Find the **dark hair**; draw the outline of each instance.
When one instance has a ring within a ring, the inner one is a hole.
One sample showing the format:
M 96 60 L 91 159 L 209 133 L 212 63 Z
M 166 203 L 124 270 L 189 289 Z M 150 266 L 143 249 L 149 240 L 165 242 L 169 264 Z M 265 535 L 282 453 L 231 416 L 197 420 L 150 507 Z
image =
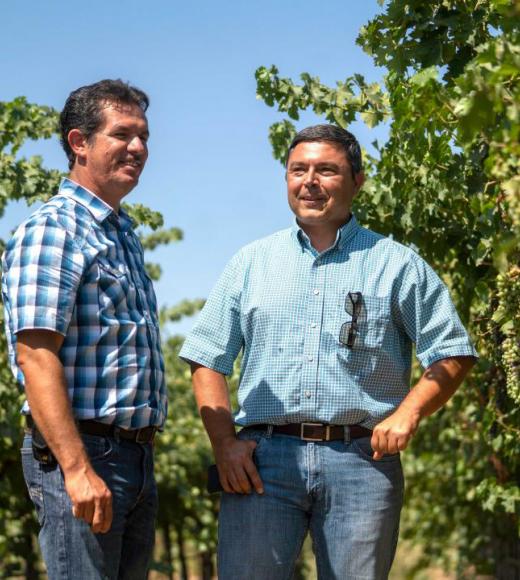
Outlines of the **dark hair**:
M 299 144 L 303 142 L 312 142 L 327 141 L 339 144 L 344 150 L 347 158 L 351 166 L 353 177 L 362 171 L 362 156 L 360 146 L 355 136 L 350 132 L 335 125 L 321 124 L 305 128 L 296 135 L 289 146 L 286 163 L 288 162 L 291 151 Z
M 115 80 L 105 79 L 93 84 L 81 87 L 70 94 L 60 115 L 60 121 L 61 143 L 69 161 L 69 166 L 71 170 L 75 162 L 75 155 L 68 142 L 68 133 L 73 129 L 79 129 L 88 141 L 97 130 L 98 130 L 103 120 L 102 110 L 107 102 L 118 103 L 139 106 L 145 113 L 149 105 L 149 98 L 143 91 L 126 83 L 119 79 Z

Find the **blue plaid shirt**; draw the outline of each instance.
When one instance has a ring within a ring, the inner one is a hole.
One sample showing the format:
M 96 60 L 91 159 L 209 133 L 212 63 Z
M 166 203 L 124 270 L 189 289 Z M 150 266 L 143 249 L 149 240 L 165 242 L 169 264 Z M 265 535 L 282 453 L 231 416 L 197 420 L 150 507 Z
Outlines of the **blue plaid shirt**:
M 167 410 L 164 368 L 160 342 L 156 300 L 151 280 L 145 272 L 142 246 L 132 229 L 132 221 L 122 209 L 118 213 L 89 191 L 65 178 L 57 195 L 41 207 L 19 227 L 7 246 L 2 263 L 2 289 L 11 367 L 18 381 L 23 385 L 24 378 L 16 360 L 16 333 L 26 329 L 47 329 L 65 336 L 59 355 L 64 370 L 74 415 L 79 419 L 94 419 L 132 429 L 151 425 L 162 426 Z M 26 402 L 23 412 L 29 412 Z
M 320 254 L 311 245 L 307 236 L 297 225 L 244 247 L 228 264 L 183 346 L 180 356 L 227 375 L 231 373 L 235 359 L 242 347 L 243 354 L 236 421 L 239 425 L 296 423 L 310 421 L 338 424 L 361 424 L 371 429 L 397 407 L 409 391 L 413 343 L 420 363 L 426 368 L 434 362 L 447 357 L 476 354 L 450 299 L 448 290 L 431 268 L 411 249 L 361 227 L 353 216 L 339 231 L 334 246 Z M 344 308 L 350 292 L 362 292 L 354 346 L 348 349 L 339 339 L 342 325 L 353 318 Z

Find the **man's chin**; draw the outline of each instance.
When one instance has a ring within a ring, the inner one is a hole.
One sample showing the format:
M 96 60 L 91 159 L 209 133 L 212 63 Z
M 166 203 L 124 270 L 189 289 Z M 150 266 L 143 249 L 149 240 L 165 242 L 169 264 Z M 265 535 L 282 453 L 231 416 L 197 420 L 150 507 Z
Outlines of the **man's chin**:
M 324 223 L 327 221 L 327 217 L 320 212 L 314 211 L 305 211 L 296 213 L 296 217 L 299 223 L 310 226 L 315 225 L 319 225 Z
M 141 173 L 139 172 L 125 172 L 118 176 L 118 180 L 120 183 L 121 187 L 128 187 L 129 191 L 135 187 L 138 184 Z
M 124 176 L 112 181 L 107 188 L 111 193 L 121 199 L 127 195 L 138 185 L 139 177 Z

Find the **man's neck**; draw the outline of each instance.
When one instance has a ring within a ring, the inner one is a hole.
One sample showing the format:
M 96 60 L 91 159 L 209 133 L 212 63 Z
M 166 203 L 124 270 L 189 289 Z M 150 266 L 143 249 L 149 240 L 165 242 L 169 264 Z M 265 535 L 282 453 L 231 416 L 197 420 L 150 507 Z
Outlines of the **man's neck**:
M 111 207 L 117 213 L 119 210 L 121 198 L 125 196 L 119 196 L 116 194 L 111 195 L 105 191 L 93 180 L 87 175 L 73 167 L 69 175 L 70 179 L 93 194 Z
M 336 241 L 338 230 L 351 220 L 351 214 L 349 214 L 347 220 L 341 223 L 335 224 L 315 224 L 317 225 L 298 223 L 301 228 L 307 235 L 313 248 L 319 253 L 321 253 L 332 247 Z

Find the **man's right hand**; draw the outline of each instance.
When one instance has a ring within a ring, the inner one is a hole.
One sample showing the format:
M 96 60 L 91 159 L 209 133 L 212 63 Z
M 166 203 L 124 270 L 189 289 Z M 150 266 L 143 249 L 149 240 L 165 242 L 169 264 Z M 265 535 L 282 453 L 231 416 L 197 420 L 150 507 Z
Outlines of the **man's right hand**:
M 105 533 L 109 531 L 112 521 L 112 493 L 103 480 L 96 473 L 91 466 L 87 466 L 64 474 L 66 490 L 71 500 L 73 513 L 74 517 L 83 520 L 90 525 L 93 533 Z
M 253 460 L 253 453 L 256 446 L 256 442 L 248 440 L 240 440 L 235 437 L 231 436 L 223 439 L 214 447 L 215 457 L 221 483 L 224 491 L 231 493 L 250 494 L 253 488 L 257 493 L 262 494 L 264 493 L 263 485 Z

